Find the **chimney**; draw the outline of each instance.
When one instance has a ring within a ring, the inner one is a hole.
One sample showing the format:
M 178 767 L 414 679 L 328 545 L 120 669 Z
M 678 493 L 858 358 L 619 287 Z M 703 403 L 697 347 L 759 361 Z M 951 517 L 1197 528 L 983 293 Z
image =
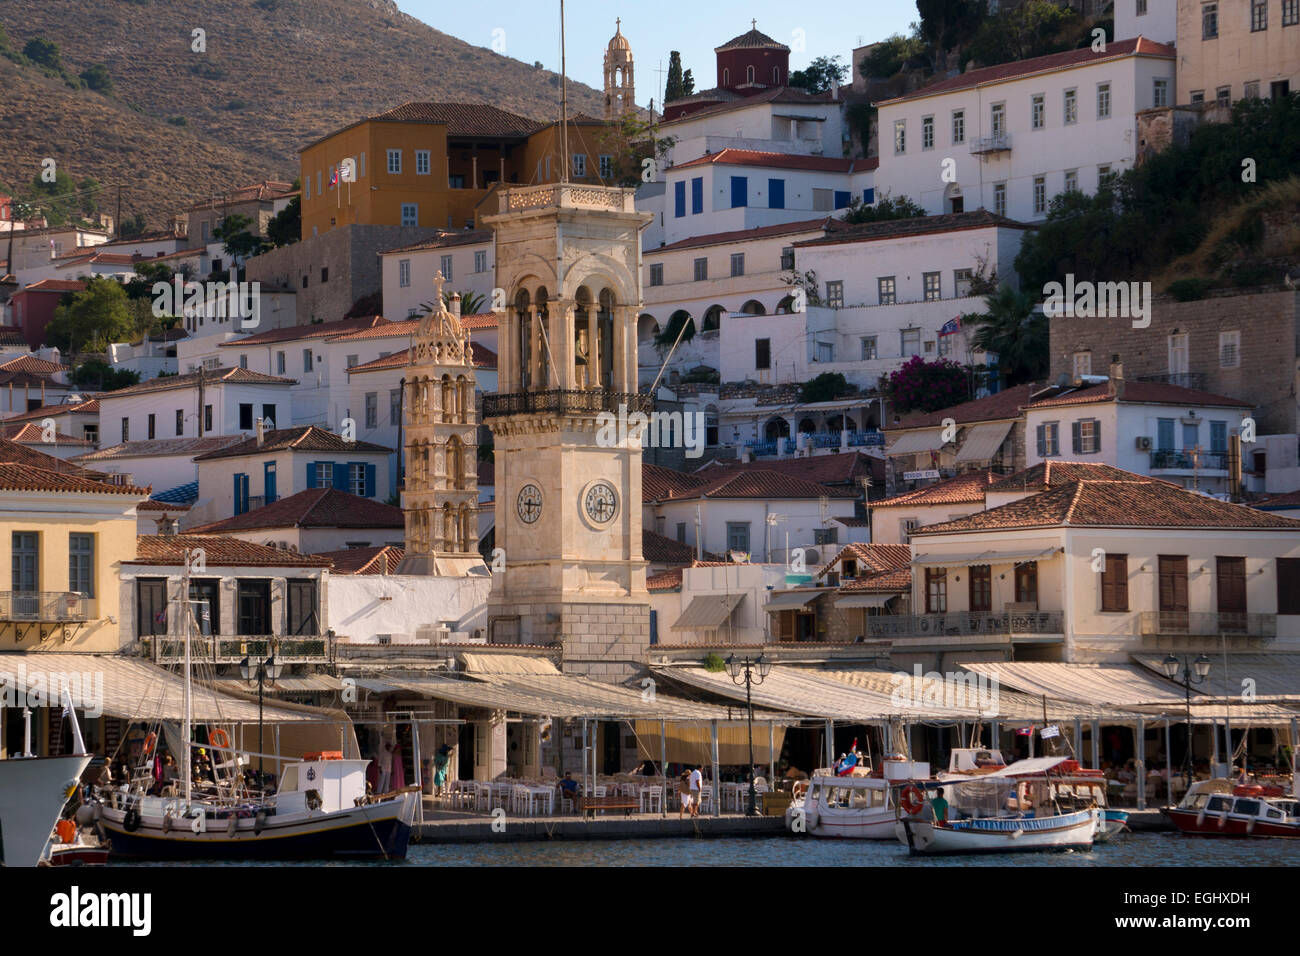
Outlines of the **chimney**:
M 449 311 L 458 318 L 461 316 L 461 298 L 459 293 L 453 293 L 450 299 L 450 306 Z
M 1119 354 L 1113 354 L 1111 358 L 1108 388 L 1109 393 L 1118 400 L 1122 400 L 1124 395 L 1124 384 L 1123 367 Z
M 265 430 L 264 419 L 259 417 L 256 421 L 256 445 L 260 448 L 264 444 Z

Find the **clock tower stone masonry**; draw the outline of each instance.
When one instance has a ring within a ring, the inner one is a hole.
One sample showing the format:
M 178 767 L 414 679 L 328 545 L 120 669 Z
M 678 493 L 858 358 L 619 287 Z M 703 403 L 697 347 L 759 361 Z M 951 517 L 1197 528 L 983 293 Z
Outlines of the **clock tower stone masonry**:
M 637 393 L 637 321 L 641 307 L 641 232 L 653 217 L 635 210 L 633 189 L 563 183 L 501 190 L 498 211 L 482 218 L 496 233 L 496 286 L 505 306 L 498 333 L 498 393 L 484 396 L 483 416 L 494 437 L 496 481 L 495 545 L 503 551 L 504 570 L 495 570 L 488 605 L 489 642 L 508 644 L 559 644 L 563 671 L 618 682 L 643 669 L 649 644 L 650 612 L 642 547 L 641 452 L 633 420 L 633 440 L 611 441 L 608 421 L 650 411 L 651 398 Z

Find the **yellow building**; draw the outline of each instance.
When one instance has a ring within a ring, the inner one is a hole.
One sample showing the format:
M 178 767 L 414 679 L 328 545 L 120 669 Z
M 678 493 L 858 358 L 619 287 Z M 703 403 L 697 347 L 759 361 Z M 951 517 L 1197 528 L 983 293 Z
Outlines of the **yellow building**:
M 1223 0 L 1219 2 L 1177 3 L 1177 101 L 1180 105 L 1217 102 L 1225 106 L 1243 98 L 1279 99 L 1300 87 L 1300 4 L 1295 0 Z
M 304 239 L 344 225 L 408 225 L 435 228 L 459 228 L 477 225 L 478 206 L 499 183 L 529 185 L 561 180 L 559 122 L 542 123 L 487 105 L 412 102 L 354 123 L 311 143 L 300 152 L 302 187 L 302 234 Z M 578 114 L 569 120 L 570 181 L 599 185 L 612 174 L 613 157 L 601 154 L 601 120 Z M 354 160 L 355 182 L 347 182 L 339 171 L 345 159 Z

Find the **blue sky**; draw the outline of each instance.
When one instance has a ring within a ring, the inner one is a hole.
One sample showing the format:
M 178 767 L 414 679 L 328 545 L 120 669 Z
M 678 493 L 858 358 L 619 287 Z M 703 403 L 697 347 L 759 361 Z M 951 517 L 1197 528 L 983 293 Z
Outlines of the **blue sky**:
M 802 30 L 807 44 L 803 53 L 792 48 L 791 69 L 800 69 L 818 55 L 840 55 L 847 65 L 852 48 L 906 30 L 918 18 L 914 0 L 872 0 L 860 6 L 852 3 L 810 4 L 805 11 L 793 12 L 789 1 L 751 0 L 747 3 L 669 0 L 635 3 L 608 3 L 591 0 L 566 0 L 566 38 L 568 73 L 573 79 L 601 89 L 603 52 L 615 28 L 615 17 L 622 17 L 622 31 L 631 44 L 636 70 L 637 103 L 645 107 L 652 95 L 658 100 L 661 80 L 658 68 L 666 70 L 671 49 L 681 51 L 684 68 L 693 69 L 697 90 L 712 87 L 716 81 L 713 48 L 750 29 L 750 19 L 757 19 L 760 31 L 794 48 L 796 30 Z M 495 30 L 504 30 L 505 55 L 529 63 L 540 60 L 547 69 L 559 69 L 559 0 L 510 0 L 494 3 L 458 4 L 440 0 L 397 0 L 400 9 L 441 31 L 477 46 L 492 48 Z

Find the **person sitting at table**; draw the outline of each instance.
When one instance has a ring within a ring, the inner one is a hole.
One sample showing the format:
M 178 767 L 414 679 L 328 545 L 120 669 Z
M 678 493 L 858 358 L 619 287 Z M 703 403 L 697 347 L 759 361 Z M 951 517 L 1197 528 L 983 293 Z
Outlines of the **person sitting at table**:
M 566 797 L 576 802 L 578 794 L 579 788 L 577 781 L 573 780 L 571 776 L 571 772 L 566 771 L 563 778 L 559 783 L 562 797 Z

